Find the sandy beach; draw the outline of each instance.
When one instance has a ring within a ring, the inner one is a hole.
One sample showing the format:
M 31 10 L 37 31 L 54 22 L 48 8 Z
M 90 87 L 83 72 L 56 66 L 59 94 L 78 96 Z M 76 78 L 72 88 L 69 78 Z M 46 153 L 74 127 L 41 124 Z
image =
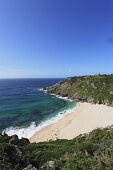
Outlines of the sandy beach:
M 109 107 L 104 105 L 95 104 L 85 103 L 78 103 L 78 105 L 77 109 L 73 112 L 69 114 L 64 116 L 64 118 L 60 120 L 56 123 L 43 128 L 39 131 L 38 131 L 29 139 L 31 143 L 34 142 L 40 142 L 52 140 L 61 139 L 72 139 L 77 136 L 81 134 L 87 133 L 98 127 L 102 128 L 111 125 L 113 125 L 113 107 Z

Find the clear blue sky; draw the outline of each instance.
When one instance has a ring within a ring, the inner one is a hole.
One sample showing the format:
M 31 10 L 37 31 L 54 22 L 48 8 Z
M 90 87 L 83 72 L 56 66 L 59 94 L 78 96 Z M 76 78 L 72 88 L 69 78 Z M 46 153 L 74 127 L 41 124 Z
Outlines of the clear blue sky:
M 0 0 L 0 78 L 11 77 L 38 77 L 64 77 L 76 75 L 82 75 L 98 73 L 104 73 L 109 74 L 113 73 L 113 0 Z

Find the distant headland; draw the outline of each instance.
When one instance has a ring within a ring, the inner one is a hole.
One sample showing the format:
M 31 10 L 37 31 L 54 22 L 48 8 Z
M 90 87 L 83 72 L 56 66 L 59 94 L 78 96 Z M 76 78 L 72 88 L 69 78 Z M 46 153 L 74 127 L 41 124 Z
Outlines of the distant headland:
M 102 104 L 109 106 L 113 106 L 113 74 L 109 75 L 100 75 L 100 73 L 96 73 L 96 74 L 89 76 L 82 76 L 76 77 L 78 76 L 73 77 L 69 77 L 62 81 L 52 86 L 45 89 L 49 93 L 53 93 L 59 95 L 63 97 L 67 97 L 77 102 L 84 102 Z

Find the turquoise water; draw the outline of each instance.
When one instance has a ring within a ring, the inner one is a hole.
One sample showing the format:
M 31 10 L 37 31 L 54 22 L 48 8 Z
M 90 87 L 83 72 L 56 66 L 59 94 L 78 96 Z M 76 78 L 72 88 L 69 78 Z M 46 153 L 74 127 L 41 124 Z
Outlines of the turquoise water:
M 47 87 L 56 83 L 62 79 L 0 79 L 0 132 L 6 131 L 5 132 L 10 135 L 15 134 L 16 134 L 21 137 L 29 137 L 35 133 L 35 130 L 39 129 L 48 124 L 53 123 L 59 119 L 62 118 L 63 114 L 70 110 L 71 109 L 75 108 L 76 105 L 77 104 L 69 100 L 65 100 L 61 98 L 59 98 L 54 95 L 50 95 L 45 93 L 42 88 Z

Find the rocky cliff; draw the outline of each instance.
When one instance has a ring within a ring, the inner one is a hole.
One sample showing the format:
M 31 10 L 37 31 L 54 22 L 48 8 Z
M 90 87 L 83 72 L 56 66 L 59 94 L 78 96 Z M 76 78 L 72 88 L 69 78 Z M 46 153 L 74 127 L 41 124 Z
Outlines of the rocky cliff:
M 66 78 L 65 80 L 61 81 L 58 83 L 54 85 L 44 89 L 50 94 L 50 93 L 59 95 L 63 97 L 67 97 L 77 102 L 81 101 L 82 102 L 94 103 L 103 104 L 110 106 L 113 106 L 113 75 L 99 75 L 97 76 L 86 76 L 74 77 Z

